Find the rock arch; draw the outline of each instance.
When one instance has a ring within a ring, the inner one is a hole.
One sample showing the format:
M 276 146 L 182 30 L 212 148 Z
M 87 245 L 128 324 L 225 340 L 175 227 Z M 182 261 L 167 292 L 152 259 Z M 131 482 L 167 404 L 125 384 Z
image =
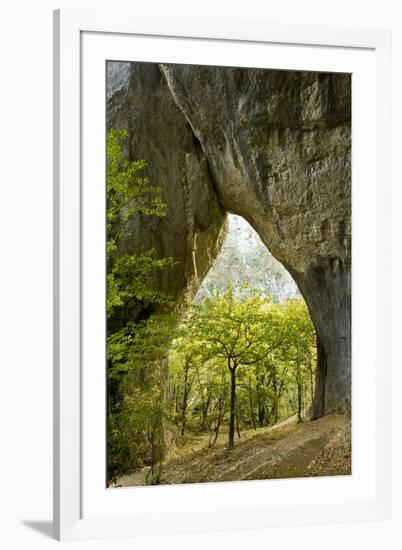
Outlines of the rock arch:
M 214 260 L 224 239 L 226 211 L 241 215 L 252 225 L 271 252 L 290 272 L 306 300 L 317 333 L 319 354 L 314 412 L 316 417 L 329 412 L 345 412 L 350 408 L 351 380 L 351 121 L 351 81 L 349 75 L 305 72 L 138 63 L 128 64 L 110 63 L 108 122 L 110 126 L 127 128 L 130 136 L 130 156 L 149 159 L 149 177 L 162 186 L 168 207 L 166 218 L 134 220 L 123 250 L 135 252 L 153 246 L 162 254 L 175 257 L 180 262 L 156 282 L 158 287 L 169 291 L 179 302 L 188 294 L 193 294 Z

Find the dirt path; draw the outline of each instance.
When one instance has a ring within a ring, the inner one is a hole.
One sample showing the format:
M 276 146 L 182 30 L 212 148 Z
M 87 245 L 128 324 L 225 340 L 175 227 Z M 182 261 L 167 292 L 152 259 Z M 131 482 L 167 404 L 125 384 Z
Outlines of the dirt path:
M 169 484 L 240 480 L 285 478 L 318 475 L 344 475 L 350 473 L 350 428 L 344 417 L 332 415 L 315 421 L 308 421 L 298 424 L 294 418 L 270 428 L 248 431 L 241 434 L 241 438 L 235 440 L 235 447 L 230 454 L 225 448 L 227 434 L 222 434 L 213 450 L 207 448 L 208 438 L 204 436 L 195 440 L 178 450 L 176 454 L 170 457 L 163 467 L 163 483 Z M 118 484 L 122 486 L 143 485 L 148 470 L 144 470 L 121 478 Z

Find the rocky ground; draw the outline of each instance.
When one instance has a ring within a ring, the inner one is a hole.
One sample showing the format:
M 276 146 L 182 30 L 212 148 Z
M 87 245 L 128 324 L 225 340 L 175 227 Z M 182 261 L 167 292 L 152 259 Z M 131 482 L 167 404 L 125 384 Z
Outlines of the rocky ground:
M 294 418 L 272 427 L 246 431 L 235 442 L 235 447 L 229 454 L 226 449 L 226 434 L 222 434 L 214 448 L 208 449 L 208 439 L 204 436 L 190 438 L 187 442 L 170 456 L 163 467 L 163 483 L 168 484 L 193 483 L 219 481 L 253 480 L 318 476 L 347 475 L 351 474 L 351 436 L 350 423 L 341 415 L 329 415 L 318 420 L 299 423 Z M 123 486 L 144 485 L 147 471 L 147 467 L 141 471 L 122 477 L 116 485 Z

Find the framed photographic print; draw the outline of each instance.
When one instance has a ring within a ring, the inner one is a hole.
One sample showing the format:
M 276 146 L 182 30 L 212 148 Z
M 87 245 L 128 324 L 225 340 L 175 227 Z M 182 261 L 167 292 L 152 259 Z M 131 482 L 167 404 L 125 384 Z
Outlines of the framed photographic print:
M 55 536 L 60 539 L 91 538 L 381 519 L 391 516 L 390 425 L 381 419 L 390 416 L 391 375 L 390 344 L 391 181 L 390 174 L 390 35 L 387 31 L 279 25 L 260 21 L 162 18 L 64 9 L 55 13 L 55 384 L 55 477 L 54 512 Z

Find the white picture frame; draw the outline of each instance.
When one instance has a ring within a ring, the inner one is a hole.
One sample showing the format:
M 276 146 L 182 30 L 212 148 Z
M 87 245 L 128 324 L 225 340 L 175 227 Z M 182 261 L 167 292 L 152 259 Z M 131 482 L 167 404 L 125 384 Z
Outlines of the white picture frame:
M 60 540 L 235 529 L 386 519 L 391 515 L 391 424 L 380 419 L 391 417 L 391 360 L 390 356 L 391 268 L 391 128 L 390 87 L 391 37 L 389 31 L 275 24 L 260 20 L 226 20 L 194 18 L 161 18 L 95 11 L 57 10 L 54 15 L 54 238 L 55 245 L 54 282 L 54 536 Z M 272 55 L 269 67 L 351 72 L 357 74 L 353 91 L 353 173 L 354 289 L 356 293 L 353 314 L 359 321 L 353 328 L 357 343 L 353 350 L 353 359 L 359 359 L 363 366 L 354 372 L 353 419 L 353 474 L 349 478 L 291 480 L 246 482 L 109 490 L 100 482 L 104 463 L 101 446 L 105 425 L 102 404 L 105 400 L 102 345 L 98 353 L 93 343 L 103 332 L 88 332 L 85 328 L 102 313 L 104 280 L 100 278 L 93 284 L 91 268 L 103 256 L 104 240 L 94 241 L 93 229 L 104 223 L 104 162 L 100 153 L 105 136 L 104 121 L 104 87 L 99 86 L 101 65 L 106 59 L 131 60 L 129 53 L 135 41 L 142 41 L 141 60 L 175 62 L 178 49 L 187 62 L 204 63 L 207 55 L 228 63 L 234 48 L 241 67 L 250 49 L 270 48 Z M 359 298 L 371 296 L 369 312 Z M 268 486 L 272 502 L 266 504 L 265 493 Z M 184 498 L 186 503 L 185 510 L 177 504 Z M 375 250 L 368 266 L 366 257 Z M 89 207 L 87 195 L 95 198 Z M 363 277 L 370 266 L 372 275 Z M 164 58 L 160 60 L 162 42 Z M 212 499 L 215 507 L 207 508 Z

